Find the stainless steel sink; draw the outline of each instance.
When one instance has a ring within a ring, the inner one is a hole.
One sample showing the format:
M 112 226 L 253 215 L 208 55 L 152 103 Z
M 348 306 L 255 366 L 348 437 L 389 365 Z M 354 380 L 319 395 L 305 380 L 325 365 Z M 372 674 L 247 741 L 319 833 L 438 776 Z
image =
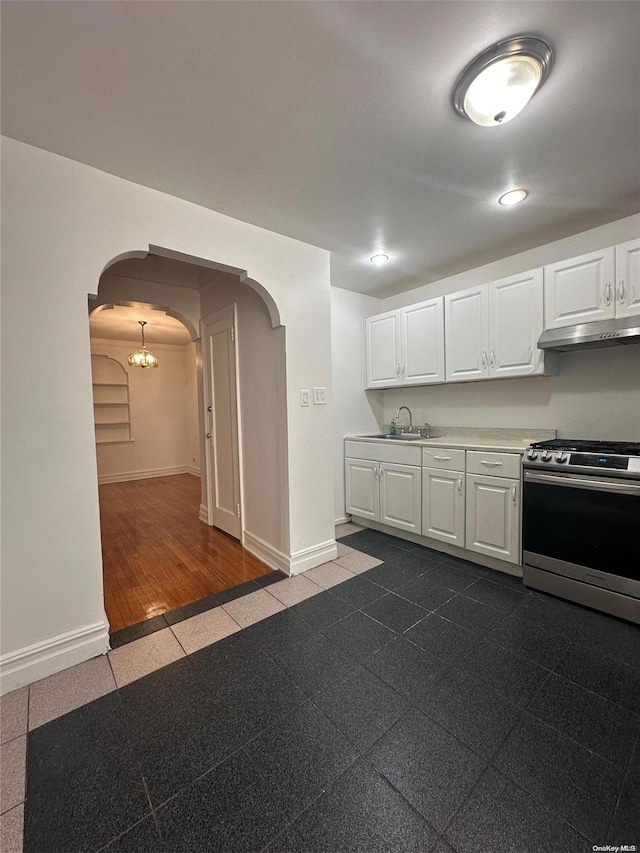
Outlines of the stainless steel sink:
M 433 438 L 439 438 L 439 436 L 430 436 L 428 439 L 418 434 L 410 433 L 400 433 L 398 434 L 377 434 L 365 437 L 403 441 L 427 441 Z

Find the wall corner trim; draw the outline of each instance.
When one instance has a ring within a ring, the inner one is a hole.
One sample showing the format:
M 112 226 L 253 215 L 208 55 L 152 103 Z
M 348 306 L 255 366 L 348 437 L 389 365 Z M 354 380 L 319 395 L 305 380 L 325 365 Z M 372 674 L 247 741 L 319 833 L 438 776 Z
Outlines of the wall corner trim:
M 281 571 L 290 576 L 299 574 L 317 566 L 333 560 L 337 557 L 337 546 L 335 540 L 329 540 L 296 552 L 288 556 L 279 551 L 255 535 L 245 530 L 243 536 L 243 543 L 244 547 L 272 569 Z
M 335 539 L 331 539 L 314 546 L 309 547 L 293 553 L 290 559 L 290 567 L 289 574 L 294 575 L 302 573 L 310 569 L 336 559 L 337 555 L 337 547 Z
M 204 504 L 200 504 L 199 509 L 199 520 L 204 523 L 208 525 L 209 524 L 208 511 L 208 507 Z
M 4 655 L 0 659 L 0 693 L 3 694 L 61 671 L 98 655 L 105 654 L 109 649 L 109 626 L 106 619 L 53 637 Z
M 280 571 L 290 576 L 290 560 L 286 555 L 279 551 L 259 537 L 244 529 L 243 534 L 243 545 L 247 550 L 272 569 Z

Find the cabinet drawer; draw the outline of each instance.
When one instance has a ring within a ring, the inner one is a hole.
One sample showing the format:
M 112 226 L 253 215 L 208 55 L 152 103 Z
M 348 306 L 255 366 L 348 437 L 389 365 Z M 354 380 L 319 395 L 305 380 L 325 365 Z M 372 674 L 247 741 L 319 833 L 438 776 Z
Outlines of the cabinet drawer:
M 347 441 L 345 443 L 345 456 L 351 458 L 418 466 L 421 466 L 421 447 L 403 445 L 394 445 L 392 440 L 383 440 L 379 442 Z
M 425 467 L 462 472 L 465 472 L 465 451 L 460 449 L 438 448 L 423 448 L 422 457 L 422 465 Z
M 493 476 L 505 477 L 515 479 L 520 479 L 521 473 L 521 456 L 518 454 L 511 454 L 492 452 L 467 451 L 467 467 L 466 469 L 468 474 L 481 474 Z

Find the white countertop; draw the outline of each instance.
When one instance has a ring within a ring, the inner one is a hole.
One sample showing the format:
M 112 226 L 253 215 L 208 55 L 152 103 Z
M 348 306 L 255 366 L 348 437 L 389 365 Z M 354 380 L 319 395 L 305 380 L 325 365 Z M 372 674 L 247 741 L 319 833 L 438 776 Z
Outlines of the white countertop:
M 353 435 L 345 436 L 345 440 L 371 442 L 377 442 L 385 444 L 396 444 L 407 446 L 449 448 L 480 451 L 487 450 L 498 452 L 516 453 L 521 454 L 533 442 L 555 437 L 555 431 L 547 430 L 536 430 L 480 429 L 476 431 L 469 428 L 461 429 L 459 434 L 455 433 L 455 428 L 447 428 L 442 430 L 442 435 L 437 427 L 432 429 L 437 437 L 417 440 L 387 439 L 374 435 Z

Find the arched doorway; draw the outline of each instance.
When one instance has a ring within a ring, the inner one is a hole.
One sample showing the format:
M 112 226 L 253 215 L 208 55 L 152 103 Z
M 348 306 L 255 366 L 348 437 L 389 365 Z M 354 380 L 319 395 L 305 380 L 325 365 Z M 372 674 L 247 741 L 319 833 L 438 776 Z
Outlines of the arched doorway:
M 138 625 L 146 634 L 153 619 L 163 625 L 164 614 L 181 608 L 192 614 L 211 597 L 264 576 L 270 569 L 239 543 L 206 524 L 210 491 L 209 448 L 207 444 L 206 375 L 202 369 L 199 319 L 213 313 L 223 305 L 240 305 L 238 344 L 243 347 L 239 383 L 248 385 L 238 404 L 239 423 L 248 422 L 247 435 L 239 442 L 238 453 L 249 457 L 249 474 L 242 477 L 243 514 L 247 509 L 249 540 L 269 539 L 255 522 L 261 504 L 269 504 L 267 526 L 286 531 L 286 524 L 272 501 L 255 500 L 264 480 L 255 466 L 255 415 L 260 416 L 261 432 L 277 438 L 277 424 L 286 413 L 284 389 L 284 329 L 273 326 L 273 308 L 237 272 L 204 267 L 180 259 L 135 253 L 108 266 L 100 280 L 97 299 L 90 301 L 91 321 L 99 335 L 117 322 L 131 330 L 147 317 L 146 344 L 161 359 L 157 370 L 140 370 L 126 366 L 127 347 L 133 350 L 136 340 L 129 335 L 126 345 L 121 341 L 119 355 L 128 372 L 132 439 L 108 447 L 97 445 L 106 608 L 112 631 Z M 173 357 L 170 346 L 190 349 L 191 357 L 185 360 L 185 375 L 190 374 L 189 393 L 178 400 L 179 392 L 155 392 L 162 370 Z M 122 455 L 139 459 L 143 445 L 149 451 L 161 432 L 166 447 L 176 435 L 189 445 L 182 462 L 173 458 L 166 466 L 147 461 L 146 466 L 122 465 Z M 273 364 L 276 352 L 282 352 L 274 368 L 262 376 L 274 395 L 271 415 L 265 403 L 269 393 L 257 400 L 251 376 L 259 362 Z M 286 468 L 282 463 L 286 452 L 273 445 L 266 447 L 261 437 L 263 458 L 275 458 L 280 469 L 271 479 L 282 508 L 287 482 L 277 482 Z M 182 426 L 170 427 L 168 413 L 173 406 L 182 414 Z M 96 348 L 92 329 L 92 350 L 96 356 L 109 354 L 104 344 Z M 155 394 L 161 409 L 154 414 L 147 398 Z M 111 470 L 99 472 L 103 459 L 109 459 Z M 174 336 L 171 343 L 162 342 L 161 331 Z M 140 420 L 140 407 L 146 410 L 146 421 Z M 114 460 L 120 456 L 120 470 L 114 470 Z M 240 538 L 244 541 L 246 525 L 244 517 Z

